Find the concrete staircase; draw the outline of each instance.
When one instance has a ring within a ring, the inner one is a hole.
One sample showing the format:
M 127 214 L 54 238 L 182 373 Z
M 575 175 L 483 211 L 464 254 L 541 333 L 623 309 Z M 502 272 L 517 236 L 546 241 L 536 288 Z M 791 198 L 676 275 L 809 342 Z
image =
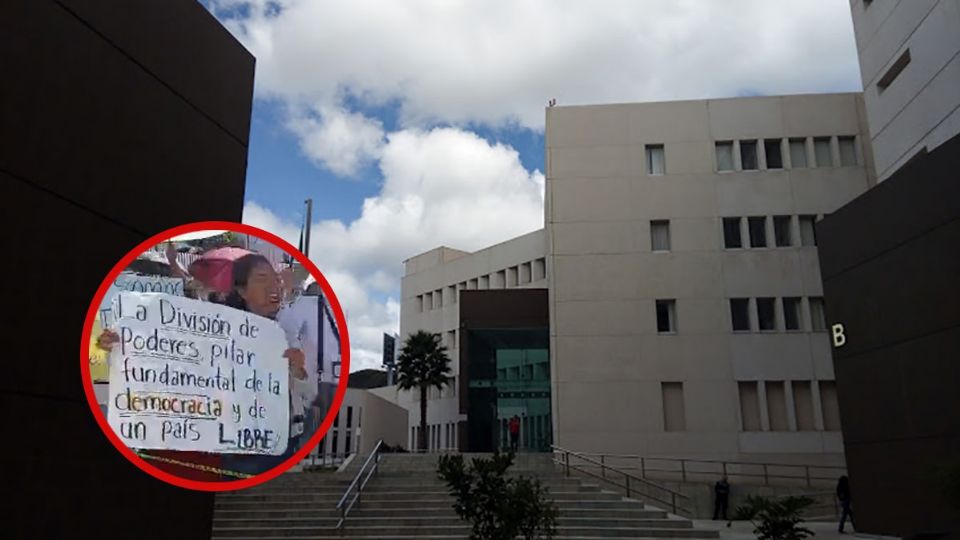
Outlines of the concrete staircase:
M 288 473 L 267 484 L 248 490 L 217 495 L 213 528 L 213 539 L 260 539 L 265 538 L 306 539 L 339 538 L 341 533 L 334 528 L 340 516 L 334 508 L 361 465 L 359 460 L 340 473 Z M 380 470 L 364 491 L 361 500 L 350 513 L 343 536 L 350 538 L 403 539 L 417 538 L 438 539 L 467 539 L 471 528 L 456 515 L 451 506 L 453 501 L 436 473 L 437 455 L 386 454 L 381 457 Z M 718 538 L 718 532 L 695 529 L 691 522 L 584 482 L 576 478 L 567 478 L 550 462 L 550 455 L 519 455 L 510 473 L 538 477 L 548 489 L 559 510 L 557 538 L 572 539 L 645 538 Z

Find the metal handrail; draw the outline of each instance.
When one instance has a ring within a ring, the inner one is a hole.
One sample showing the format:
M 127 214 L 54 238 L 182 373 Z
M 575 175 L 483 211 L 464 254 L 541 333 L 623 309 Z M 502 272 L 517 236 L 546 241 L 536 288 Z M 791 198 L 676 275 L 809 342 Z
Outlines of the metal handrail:
M 564 466 L 565 476 L 569 477 L 571 469 L 603 480 L 624 489 L 627 497 L 632 497 L 632 491 L 638 491 L 635 487 L 631 488 L 631 480 L 635 483 L 664 493 L 663 497 L 647 493 L 639 494 L 644 498 L 669 506 L 673 514 L 691 516 L 692 510 L 689 506 L 678 504 L 678 500 L 682 502 L 690 502 L 690 497 L 682 493 L 651 481 L 634 475 L 591 458 L 584 454 L 569 450 L 556 446 L 551 446 L 555 455 L 559 452 L 563 457 L 562 462 L 554 457 L 554 462 Z M 570 463 L 570 455 L 601 468 L 601 476 Z M 623 484 L 619 484 L 614 480 L 619 477 L 623 477 Z M 607 471 L 614 473 L 608 477 Z
M 811 487 L 813 480 L 827 480 L 834 481 L 838 476 L 846 473 L 846 467 L 838 465 L 793 464 L 789 463 L 732 461 L 717 460 L 643 456 L 631 454 L 594 453 L 585 452 L 580 455 L 601 459 L 601 463 L 605 463 L 607 459 L 628 459 L 638 461 L 639 466 L 634 468 L 640 470 L 641 477 L 646 478 L 648 472 L 673 473 L 679 473 L 682 481 L 686 481 L 689 474 L 714 474 L 731 477 L 764 478 L 764 485 L 770 485 L 770 479 L 805 480 L 806 486 Z M 687 469 L 687 464 L 701 464 L 720 465 L 721 470 L 716 471 L 692 470 Z M 779 474 L 771 473 L 770 468 L 787 468 L 802 469 L 802 475 Z M 657 468 L 650 465 L 651 462 L 663 462 L 677 464 L 680 469 Z M 810 473 L 812 469 L 818 469 L 834 471 L 831 476 L 816 476 Z M 760 467 L 762 472 L 751 473 L 742 469 L 746 467 Z M 732 472 L 730 468 L 742 468 L 738 471 Z
M 336 509 L 340 511 L 340 519 L 336 525 L 336 529 L 342 532 L 345 526 L 347 516 L 355 503 L 359 501 L 363 490 L 372 475 L 377 472 L 380 459 L 380 449 L 384 441 L 380 438 L 361 468 L 357 473 L 338 503 Z M 351 500 L 347 504 L 347 499 L 356 486 L 356 493 Z M 361 482 L 361 478 L 369 465 L 370 469 Z M 370 465 L 372 460 L 373 466 Z

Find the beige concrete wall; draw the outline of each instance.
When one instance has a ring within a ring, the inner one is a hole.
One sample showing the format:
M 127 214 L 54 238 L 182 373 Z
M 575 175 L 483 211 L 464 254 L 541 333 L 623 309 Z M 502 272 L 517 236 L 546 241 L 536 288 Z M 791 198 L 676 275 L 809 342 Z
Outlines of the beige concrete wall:
M 741 428 L 738 380 L 785 381 L 789 424 L 797 427 L 790 381 L 830 380 L 833 376 L 827 334 L 812 331 L 808 298 L 822 296 L 816 247 L 799 246 L 799 215 L 823 216 L 864 192 L 872 182 L 861 95 L 836 94 L 548 108 L 546 126 L 548 279 L 550 291 L 553 404 L 556 443 L 574 450 L 722 458 L 790 455 L 794 458 L 833 459 L 843 451 L 839 433 L 822 431 L 744 432 Z M 781 309 L 778 332 L 733 333 L 729 298 L 777 297 L 803 297 L 804 326 L 798 331 L 785 331 Z M 794 246 L 724 250 L 722 217 L 768 216 L 766 229 L 769 245 L 774 245 L 772 215 L 790 216 Z M 715 142 L 732 140 L 737 154 L 740 140 L 780 139 L 785 168 L 769 171 L 761 149 L 758 170 L 744 171 L 736 155 L 736 170 L 719 172 L 715 158 Z M 665 432 L 661 383 L 682 381 L 686 430 Z M 657 334 L 655 300 L 676 300 L 676 334 Z M 651 251 L 650 220 L 670 220 L 671 249 L 667 252 Z M 647 144 L 664 144 L 666 170 L 664 175 L 648 175 L 644 149 Z M 810 167 L 792 168 L 786 138 L 804 138 Z M 837 136 L 855 136 L 856 166 L 841 166 Z M 830 136 L 831 162 L 814 168 L 813 137 Z M 769 430 L 768 409 L 761 383 L 761 420 Z M 821 416 L 814 388 L 815 416 Z
M 313 452 L 318 454 L 345 453 L 347 436 L 349 432 L 350 444 L 350 453 L 369 454 L 378 440 L 382 439 L 386 444 L 406 446 L 408 413 L 406 409 L 377 394 L 372 390 L 348 388 L 336 424 L 331 427 L 324 440 Z M 333 439 L 336 434 L 337 448 L 333 448 Z M 348 415 L 351 419 L 348 426 Z
M 866 3 L 861 0 L 851 0 L 851 6 L 873 152 L 879 179 L 885 179 L 924 147 L 931 150 L 960 132 L 960 0 L 876 0 Z M 910 53 L 910 62 L 887 89 L 880 89 L 877 84 L 907 49 Z

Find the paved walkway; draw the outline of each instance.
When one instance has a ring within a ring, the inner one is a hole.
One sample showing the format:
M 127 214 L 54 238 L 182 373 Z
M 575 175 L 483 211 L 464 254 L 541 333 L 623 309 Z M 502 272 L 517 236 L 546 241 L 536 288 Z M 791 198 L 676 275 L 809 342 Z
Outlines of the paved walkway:
M 753 532 L 753 525 L 746 521 L 731 521 L 731 527 L 726 528 L 726 522 L 707 520 L 692 520 L 696 528 L 719 530 L 721 540 L 753 540 L 757 537 Z M 852 540 L 860 538 L 868 538 L 873 539 L 882 537 L 852 532 L 849 522 L 845 528 L 848 534 L 838 534 L 836 522 L 808 522 L 803 525 L 817 533 L 812 537 L 808 537 L 808 540 Z

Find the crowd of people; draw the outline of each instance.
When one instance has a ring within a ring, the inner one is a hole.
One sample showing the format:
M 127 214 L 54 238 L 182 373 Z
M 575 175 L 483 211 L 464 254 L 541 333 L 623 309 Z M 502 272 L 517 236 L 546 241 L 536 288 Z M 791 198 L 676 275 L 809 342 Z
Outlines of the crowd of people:
M 292 269 L 280 267 L 258 252 L 246 252 L 225 266 L 230 275 L 229 290 L 193 274 L 178 261 L 178 248 L 171 242 L 165 247 L 166 265 L 156 265 L 156 255 L 140 258 L 128 268 L 129 272 L 184 279 L 184 296 L 195 299 L 219 304 L 277 321 L 285 333 L 288 347 L 282 356 L 289 362 L 290 426 L 286 451 L 281 455 L 215 454 L 166 450 L 143 452 L 144 457 L 153 458 L 158 467 L 181 476 L 205 480 L 232 480 L 256 475 L 268 471 L 291 457 L 315 432 L 331 401 L 319 388 L 317 373 L 319 369 L 317 344 L 307 340 L 303 323 L 282 315 L 283 310 L 305 294 Z M 109 352 L 118 341 L 117 333 L 96 320 L 91 337 L 91 369 L 96 377 L 105 375 Z

